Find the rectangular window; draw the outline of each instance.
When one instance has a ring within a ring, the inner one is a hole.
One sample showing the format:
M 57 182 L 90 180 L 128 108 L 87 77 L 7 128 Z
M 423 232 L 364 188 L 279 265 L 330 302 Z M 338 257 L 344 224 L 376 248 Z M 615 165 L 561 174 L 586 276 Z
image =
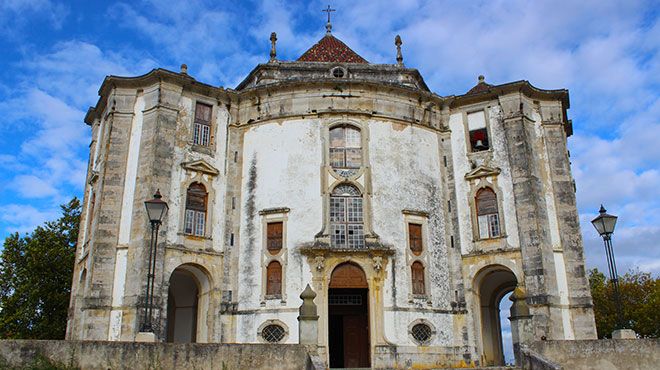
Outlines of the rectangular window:
M 485 114 L 483 110 L 478 112 L 474 112 L 467 115 L 468 122 L 468 126 L 471 149 L 473 152 L 486 150 L 489 149 L 489 145 L 488 134 L 486 126 Z
M 185 213 L 184 229 L 184 233 L 186 234 L 198 236 L 204 236 L 205 230 L 205 212 L 187 209 Z
M 478 217 L 479 239 L 485 239 L 492 238 L 500 236 L 500 231 L 498 214 L 486 214 Z
M 267 224 L 267 250 L 272 254 L 276 254 L 282 249 L 283 245 L 283 222 L 271 222 Z
M 423 247 L 422 240 L 422 225 L 416 224 L 408 224 L 409 246 L 411 252 L 415 255 L 421 255 Z
M 211 118 L 212 106 L 200 103 L 196 104 L 194 123 L 193 138 L 193 144 L 207 146 L 210 144 L 211 122 Z

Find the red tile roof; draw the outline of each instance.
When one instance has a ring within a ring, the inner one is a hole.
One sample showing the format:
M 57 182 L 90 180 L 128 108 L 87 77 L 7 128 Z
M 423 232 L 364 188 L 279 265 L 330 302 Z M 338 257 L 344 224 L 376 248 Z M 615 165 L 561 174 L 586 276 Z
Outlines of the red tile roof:
M 348 47 L 345 43 L 331 35 L 326 35 L 318 42 L 297 59 L 297 61 L 308 62 L 328 62 L 351 63 L 360 63 L 367 64 L 368 62 Z

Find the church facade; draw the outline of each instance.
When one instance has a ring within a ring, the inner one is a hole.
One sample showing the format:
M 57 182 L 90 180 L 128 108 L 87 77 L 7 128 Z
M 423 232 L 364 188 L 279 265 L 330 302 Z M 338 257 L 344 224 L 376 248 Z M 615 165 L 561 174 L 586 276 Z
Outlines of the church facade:
M 540 90 L 525 80 L 493 86 L 481 77 L 475 87 L 461 95 L 441 96 L 431 92 L 417 70 L 404 66 L 398 35 L 396 64 L 371 64 L 330 33 L 325 36 L 294 62 L 277 60 L 274 33 L 270 61 L 259 65 L 233 90 L 196 81 L 183 65 L 180 72 L 157 69 L 138 77 L 107 76 L 100 89 L 98 102 L 85 116 L 92 138 L 67 332 L 68 340 L 138 341 L 148 303 L 151 227 L 144 204 L 158 189 L 169 208 L 159 228 L 153 267 L 153 340 L 163 342 L 235 343 L 298 343 L 300 295 L 308 284 L 316 295 L 318 349 L 330 367 L 495 365 L 504 364 L 499 306 L 502 297 L 513 291 L 510 317 L 514 345 L 542 339 L 593 339 L 596 333 L 566 140 L 572 134 L 568 90 Z

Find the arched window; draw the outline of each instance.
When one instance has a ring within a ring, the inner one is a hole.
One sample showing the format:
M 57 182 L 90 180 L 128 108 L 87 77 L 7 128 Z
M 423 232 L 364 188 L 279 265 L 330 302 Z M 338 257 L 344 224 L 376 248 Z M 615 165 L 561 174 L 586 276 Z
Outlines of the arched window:
M 190 185 L 187 191 L 185 215 L 185 224 L 184 233 L 197 236 L 205 236 L 205 225 L 207 205 L 207 193 L 203 184 L 197 182 Z
M 489 188 L 483 188 L 477 192 L 476 199 L 475 198 L 478 223 L 479 235 L 479 239 L 486 239 L 500 236 L 500 231 L 498 211 L 497 198 L 493 190 Z
M 364 248 L 363 216 L 363 203 L 360 191 L 354 186 L 347 184 L 341 184 L 334 189 L 330 197 L 330 220 L 331 246 L 338 248 Z
M 355 172 L 355 170 L 360 168 L 362 164 L 361 133 L 359 129 L 350 126 L 334 127 L 330 131 L 330 166 L 340 174 L 349 175 Z
M 273 261 L 268 264 L 267 269 L 266 295 L 273 296 L 281 296 L 282 280 L 282 267 L 280 263 L 276 261 Z
M 417 261 L 411 265 L 411 270 L 412 284 L 413 292 L 412 290 L 413 295 L 425 295 L 425 285 L 424 272 L 424 268 L 421 262 Z

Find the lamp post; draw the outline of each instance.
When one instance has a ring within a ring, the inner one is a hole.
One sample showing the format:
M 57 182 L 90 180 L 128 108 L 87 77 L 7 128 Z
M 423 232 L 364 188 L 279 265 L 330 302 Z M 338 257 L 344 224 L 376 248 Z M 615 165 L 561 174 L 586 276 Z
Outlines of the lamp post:
M 605 208 L 601 205 L 598 216 L 591 221 L 601 237 L 603 238 L 606 252 L 609 272 L 611 281 L 613 282 L 617 319 L 615 329 L 623 329 L 624 325 L 618 279 L 618 275 L 616 267 L 611 238 L 617 221 L 617 216 L 607 214 Z
M 162 223 L 162 219 L 168 209 L 167 203 L 161 199 L 162 197 L 158 189 L 152 199 L 144 202 L 151 226 L 151 235 L 149 253 L 149 260 L 147 282 L 145 296 L 145 309 L 143 321 L 140 332 L 153 332 L 152 322 L 153 300 L 156 255 L 158 232 L 159 227 Z

